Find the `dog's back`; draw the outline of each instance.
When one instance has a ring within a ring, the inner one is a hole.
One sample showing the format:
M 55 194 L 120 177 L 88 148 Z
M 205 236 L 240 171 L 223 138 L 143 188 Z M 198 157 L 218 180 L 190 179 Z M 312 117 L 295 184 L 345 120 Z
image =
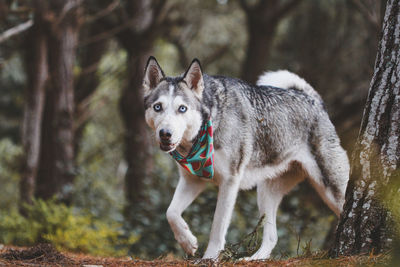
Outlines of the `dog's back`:
M 328 205 L 338 214 L 340 210 L 335 206 L 341 206 L 344 192 L 347 182 L 349 167 L 347 155 L 340 145 L 340 141 L 330 120 L 323 102 L 319 94 L 304 80 L 298 76 L 287 71 L 268 72 L 261 76 L 255 87 L 238 79 L 215 76 L 205 76 L 205 95 L 209 95 L 205 100 L 210 105 L 216 126 L 215 137 L 216 148 L 223 146 L 229 151 L 229 160 L 232 169 L 240 170 L 246 164 L 243 181 L 241 187 L 245 189 L 252 187 L 264 178 L 273 178 L 289 170 L 292 165 L 300 166 L 301 170 L 321 195 Z

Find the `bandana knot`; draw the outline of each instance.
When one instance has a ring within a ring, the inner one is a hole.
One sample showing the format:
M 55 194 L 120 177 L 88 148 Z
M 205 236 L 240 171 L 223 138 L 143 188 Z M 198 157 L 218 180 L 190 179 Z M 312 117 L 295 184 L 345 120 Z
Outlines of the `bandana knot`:
M 200 132 L 190 151 L 186 157 L 183 157 L 176 149 L 169 154 L 185 169 L 192 174 L 205 178 L 212 179 L 214 175 L 214 159 L 213 136 L 212 122 L 209 118 L 205 124 L 201 127 Z

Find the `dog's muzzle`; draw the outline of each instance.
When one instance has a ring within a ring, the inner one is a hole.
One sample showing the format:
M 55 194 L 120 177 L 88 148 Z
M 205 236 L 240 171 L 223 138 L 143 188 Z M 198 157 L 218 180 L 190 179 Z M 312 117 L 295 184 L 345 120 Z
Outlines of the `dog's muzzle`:
M 169 130 L 163 129 L 162 128 L 159 132 L 160 142 L 160 149 L 164 151 L 170 151 L 175 148 L 175 144 L 171 143 L 171 137 L 172 135 Z

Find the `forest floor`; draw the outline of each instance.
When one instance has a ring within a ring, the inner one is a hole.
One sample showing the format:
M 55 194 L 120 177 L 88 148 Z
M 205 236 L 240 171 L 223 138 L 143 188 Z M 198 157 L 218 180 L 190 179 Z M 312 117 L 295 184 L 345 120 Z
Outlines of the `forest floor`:
M 335 259 L 325 259 L 320 256 L 300 257 L 281 260 L 252 261 L 250 262 L 242 261 L 214 263 L 210 261 L 203 261 L 175 259 L 172 257 L 167 257 L 150 261 L 137 259 L 125 258 L 111 258 L 97 257 L 79 254 L 74 254 L 66 252 L 58 252 L 52 245 L 46 244 L 42 244 L 29 248 L 15 247 L 4 247 L 0 249 L 0 266 L 76 266 L 88 267 L 111 266 L 251 266 L 318 266 L 388 266 L 391 258 L 387 255 L 370 255 L 346 257 Z

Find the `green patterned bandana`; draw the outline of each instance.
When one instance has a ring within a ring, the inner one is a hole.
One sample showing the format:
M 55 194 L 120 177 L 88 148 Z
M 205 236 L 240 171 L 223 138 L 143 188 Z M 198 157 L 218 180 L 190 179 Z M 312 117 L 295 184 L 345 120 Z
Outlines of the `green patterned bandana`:
M 179 164 L 189 172 L 200 177 L 212 179 L 214 175 L 214 159 L 213 136 L 212 122 L 209 118 L 206 123 L 202 126 L 199 134 L 190 151 L 186 157 L 184 157 L 177 151 L 175 150 L 169 153 Z

